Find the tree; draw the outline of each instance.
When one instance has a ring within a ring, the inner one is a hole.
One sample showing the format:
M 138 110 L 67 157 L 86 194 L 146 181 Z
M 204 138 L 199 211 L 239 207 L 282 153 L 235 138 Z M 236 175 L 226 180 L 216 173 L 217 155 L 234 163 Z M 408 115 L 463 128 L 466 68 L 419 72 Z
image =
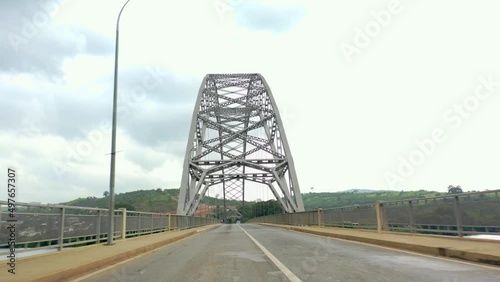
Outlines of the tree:
M 117 203 L 115 206 L 116 209 L 124 208 L 128 210 L 126 211 L 134 211 L 136 210 L 135 207 L 129 204 L 125 203 Z
M 244 221 L 249 219 L 252 218 L 253 218 L 252 204 L 248 203 L 247 203 L 244 205 L 239 207 L 238 210 L 242 216 L 242 218 Z
M 264 201 L 258 202 L 256 202 L 256 203 L 252 205 L 252 214 L 256 217 L 264 216 L 268 215 L 277 214 L 283 213 L 283 210 L 280 204 L 275 200 L 270 200 L 263 202 Z
M 107 191 L 106 190 L 103 194 L 104 198 L 105 197 L 109 196 L 109 192 Z
M 460 186 L 461 185 L 459 185 L 455 187 L 451 185 L 449 185 L 448 188 L 448 193 L 451 194 L 458 194 L 463 193 L 463 191 Z

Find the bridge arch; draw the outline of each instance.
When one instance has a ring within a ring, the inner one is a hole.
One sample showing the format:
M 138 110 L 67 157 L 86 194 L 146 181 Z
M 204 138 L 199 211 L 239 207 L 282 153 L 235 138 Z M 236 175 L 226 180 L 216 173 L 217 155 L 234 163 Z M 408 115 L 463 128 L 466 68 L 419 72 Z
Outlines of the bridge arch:
M 248 182 L 252 182 L 268 186 L 286 213 L 305 211 L 292 156 L 279 111 L 268 84 L 262 75 L 256 74 L 207 74 L 201 84 L 193 113 L 184 162 L 178 205 L 177 214 L 193 215 L 209 187 L 218 186 L 222 188 L 224 200 L 233 200 L 244 201 Z

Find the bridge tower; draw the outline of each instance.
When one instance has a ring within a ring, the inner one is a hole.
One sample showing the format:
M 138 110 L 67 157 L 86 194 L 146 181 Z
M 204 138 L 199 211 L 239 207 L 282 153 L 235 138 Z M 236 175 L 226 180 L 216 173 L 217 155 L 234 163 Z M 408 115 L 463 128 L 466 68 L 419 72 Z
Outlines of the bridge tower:
M 177 214 L 193 215 L 209 187 L 216 186 L 222 188 L 224 203 L 228 200 L 236 200 L 244 202 L 246 189 L 260 185 L 267 186 L 287 213 L 305 211 L 300 192 L 293 160 L 276 103 L 269 87 L 263 76 L 259 74 L 207 74 L 201 84 L 193 113 L 184 163 L 178 205 Z

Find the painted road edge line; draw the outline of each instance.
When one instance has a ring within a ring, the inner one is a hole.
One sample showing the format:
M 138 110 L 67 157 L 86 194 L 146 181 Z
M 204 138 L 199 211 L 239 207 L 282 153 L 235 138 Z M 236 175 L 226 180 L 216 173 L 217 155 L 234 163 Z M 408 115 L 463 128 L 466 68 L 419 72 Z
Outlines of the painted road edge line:
M 279 268 L 290 281 L 295 282 L 303 282 L 294 274 L 282 263 L 273 255 L 262 245 L 244 229 L 239 225 L 238 225 L 245 234 L 257 245 L 272 262 Z

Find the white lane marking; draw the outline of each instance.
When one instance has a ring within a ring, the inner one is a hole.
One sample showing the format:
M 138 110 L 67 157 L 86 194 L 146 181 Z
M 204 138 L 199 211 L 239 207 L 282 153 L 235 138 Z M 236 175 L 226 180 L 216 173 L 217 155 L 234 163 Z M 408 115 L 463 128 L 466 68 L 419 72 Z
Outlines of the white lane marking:
M 245 230 L 240 226 L 242 225 L 238 225 L 247 236 L 257 245 L 272 262 L 279 268 L 290 281 L 295 282 L 303 282 L 294 274 L 283 264 L 273 255 L 262 245 Z

